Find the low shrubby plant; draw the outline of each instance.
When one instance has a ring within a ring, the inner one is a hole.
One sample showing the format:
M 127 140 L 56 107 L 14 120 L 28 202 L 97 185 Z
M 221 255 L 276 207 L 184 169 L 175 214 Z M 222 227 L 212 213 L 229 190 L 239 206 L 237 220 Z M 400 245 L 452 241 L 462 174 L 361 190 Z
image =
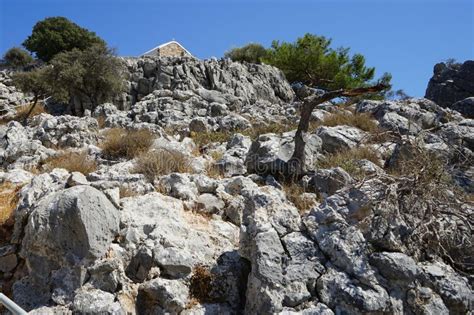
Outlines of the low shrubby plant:
M 131 159 L 136 157 L 144 152 L 148 151 L 152 144 L 155 138 L 154 134 L 147 129 L 133 130 L 129 130 L 118 128 L 109 129 L 105 134 L 105 139 L 101 145 L 103 156 L 109 159 L 118 159 L 122 158 Z
M 369 147 L 365 146 L 360 146 L 347 150 L 343 150 L 332 154 L 328 154 L 322 159 L 317 162 L 316 165 L 317 168 L 324 168 L 324 169 L 337 167 L 341 167 L 353 177 L 357 179 L 363 175 L 359 167 L 356 163 L 356 161 L 365 159 L 370 161 L 379 166 L 381 166 L 380 160 L 378 155 L 376 151 Z
M 0 120 L 0 124 L 5 124 L 11 121 L 17 121 L 21 123 L 22 123 L 28 118 L 36 116 L 46 112 L 46 110 L 43 104 L 42 103 L 38 103 L 31 111 L 31 104 L 27 104 L 20 106 L 16 108 L 16 112 L 14 116 L 9 118 L 5 118 Z
M 379 130 L 378 124 L 375 121 L 370 114 L 364 113 L 359 114 L 355 114 L 344 112 L 336 112 L 324 118 L 321 124 L 325 126 L 333 126 L 344 125 L 356 127 L 360 129 L 371 133 Z
M 136 160 L 136 164 L 132 172 L 143 174 L 151 182 L 158 176 L 177 172 L 178 173 L 186 173 L 191 171 L 190 162 L 189 157 L 180 152 L 171 150 L 160 149 L 154 151 L 146 152 L 138 156 Z
M 78 152 L 69 151 L 47 159 L 42 163 L 41 169 L 48 172 L 56 168 L 62 168 L 67 170 L 70 172 L 79 172 L 85 175 L 94 172 L 97 168 L 97 163 L 92 157 L 88 155 L 86 151 Z
M 283 185 L 283 189 L 286 195 L 287 199 L 293 203 L 295 207 L 299 210 L 301 214 L 305 213 L 312 208 L 316 204 L 316 200 L 310 199 L 304 196 L 307 191 L 301 186 L 296 183 L 287 182 Z
M 14 214 L 14 210 L 16 209 L 19 199 L 19 191 L 22 187 L 9 182 L 3 182 L 0 186 L 0 226 L 4 225 L 9 223 L 8 222 L 12 220 Z

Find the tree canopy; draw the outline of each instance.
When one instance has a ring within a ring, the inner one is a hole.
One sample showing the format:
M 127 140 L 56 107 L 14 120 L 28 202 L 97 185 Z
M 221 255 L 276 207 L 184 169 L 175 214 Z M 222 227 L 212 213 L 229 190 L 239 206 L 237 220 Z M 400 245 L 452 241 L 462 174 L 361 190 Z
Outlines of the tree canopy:
M 305 34 L 302 38 L 298 38 L 294 43 L 274 41 L 263 60 L 263 62 L 277 67 L 283 71 L 287 79 L 291 82 L 299 82 L 314 87 L 326 90 L 347 89 L 366 86 L 374 78 L 375 68 L 366 66 L 364 56 L 360 54 L 355 54 L 351 57 L 349 53 L 349 48 L 331 48 L 331 40 L 323 36 L 319 36 L 311 34 Z
M 101 103 L 111 100 L 111 98 L 122 90 L 123 80 L 123 69 L 120 60 L 115 57 L 112 50 L 102 45 L 94 45 L 84 50 L 74 49 L 70 51 L 60 53 L 51 60 L 48 69 L 47 82 L 50 87 L 51 95 L 56 101 L 67 102 L 73 97 L 79 97 L 86 100 L 91 103 L 93 107 Z
M 230 50 L 225 53 L 224 57 L 229 58 L 233 61 L 243 62 L 256 63 L 261 63 L 262 58 L 266 57 L 267 49 L 261 45 L 256 43 L 251 43 L 242 47 L 234 48 Z
M 28 52 L 21 48 L 17 47 L 12 47 L 5 53 L 3 57 L 3 61 L 7 66 L 15 68 L 22 68 L 30 64 L 34 61 L 34 59 Z
M 31 35 L 24 41 L 23 46 L 31 52 L 36 54 L 36 57 L 46 62 L 50 61 L 53 57 L 59 53 L 76 49 L 83 50 L 93 45 L 99 45 L 106 46 L 105 42 L 93 32 L 81 27 L 64 17 L 49 17 L 35 24 Z

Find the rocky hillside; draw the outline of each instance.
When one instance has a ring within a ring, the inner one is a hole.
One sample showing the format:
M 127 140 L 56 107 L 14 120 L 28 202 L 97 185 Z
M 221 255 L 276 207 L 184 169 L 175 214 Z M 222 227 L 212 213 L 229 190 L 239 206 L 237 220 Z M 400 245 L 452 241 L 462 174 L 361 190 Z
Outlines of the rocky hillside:
M 32 314 L 470 314 L 473 303 L 473 261 L 474 120 L 425 98 L 402 101 L 361 101 L 343 109 L 324 103 L 313 112 L 305 163 L 311 171 L 296 184 L 280 181 L 266 172 L 291 156 L 299 105 L 280 71 L 268 66 L 233 63 L 229 61 L 143 58 L 125 60 L 129 70 L 129 91 L 113 104 L 103 104 L 81 117 L 35 112 L 25 126 L 14 120 L 17 114 L 10 104 L 25 102 L 12 89 L 0 89 L 5 111 L 0 129 L 0 289 Z

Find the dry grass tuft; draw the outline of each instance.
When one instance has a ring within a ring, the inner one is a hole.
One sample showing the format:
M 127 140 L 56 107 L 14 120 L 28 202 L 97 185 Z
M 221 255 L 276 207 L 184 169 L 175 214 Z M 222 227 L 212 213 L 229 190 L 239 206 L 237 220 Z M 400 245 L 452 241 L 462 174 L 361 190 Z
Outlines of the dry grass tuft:
M 162 149 L 162 150 L 153 151 L 144 153 L 139 156 L 136 161 L 136 165 L 133 170 L 134 172 L 143 174 L 148 180 L 152 182 L 156 176 L 169 174 L 174 172 L 181 173 L 187 173 L 191 171 L 190 162 L 188 157 L 180 152 Z
M 105 115 L 100 115 L 100 116 L 96 118 L 98 125 L 99 129 L 104 129 L 106 127 L 105 124 L 106 119 Z
M 373 149 L 369 147 L 356 147 L 351 149 L 337 152 L 332 154 L 328 154 L 321 160 L 317 162 L 317 168 L 325 168 L 323 169 L 338 167 L 342 168 L 352 176 L 357 179 L 363 175 L 358 167 L 355 162 L 359 160 L 365 159 L 370 161 L 379 166 L 381 166 L 377 153 Z
M 114 128 L 107 131 L 105 140 L 101 145 L 102 150 L 104 156 L 111 159 L 126 158 L 131 159 L 148 150 L 153 143 L 155 136 L 148 129 L 134 130 L 127 130 L 119 128 Z
M 221 131 L 216 131 L 214 132 L 191 132 L 191 137 L 197 146 L 198 147 L 202 147 L 216 142 L 221 143 L 226 142 L 231 138 L 232 134 L 233 133 Z
M 338 112 L 332 114 L 328 116 L 322 121 L 322 125 L 329 126 L 329 127 L 341 125 L 346 125 L 356 127 L 362 130 L 372 133 L 377 132 L 379 128 L 377 124 L 370 114 L 363 113 L 361 114 L 351 114 L 344 112 Z
M 295 207 L 299 210 L 300 214 L 304 214 L 309 210 L 316 204 L 316 200 L 312 200 L 304 197 L 305 189 L 301 186 L 295 183 L 288 183 L 283 186 L 283 189 L 286 195 L 287 199 L 293 203 Z
M 190 294 L 191 298 L 195 299 L 201 303 L 213 302 L 214 300 L 211 295 L 212 289 L 212 283 L 214 279 L 213 275 L 211 273 L 208 268 L 203 265 L 196 265 L 193 270 L 192 276 L 190 280 Z
M 212 162 L 208 162 L 206 166 L 206 172 L 207 176 L 208 176 L 215 179 L 220 179 L 225 177 L 224 171 L 223 171 L 221 167 Z
M 263 134 L 271 133 L 280 134 L 297 129 L 298 124 L 294 122 L 288 122 L 273 122 L 266 124 L 258 123 L 254 123 L 252 128 L 247 129 L 240 132 L 244 135 L 251 137 L 251 139 L 255 139 L 259 136 Z
M 7 119 L 7 118 L 0 120 L 0 124 L 5 124 L 11 121 L 17 121 L 23 123 L 29 111 L 32 104 L 26 104 L 18 107 L 14 116 L 10 118 Z M 43 113 L 47 113 L 43 103 L 39 101 L 29 116 L 29 118 L 39 115 Z
M 5 182 L 0 185 L 0 226 L 5 225 L 3 224 L 11 225 L 12 223 L 14 212 L 17 206 L 19 199 L 19 190 L 22 188 L 9 182 Z
M 140 195 L 139 193 L 135 191 L 128 187 L 124 186 L 120 186 L 119 189 L 119 194 L 120 198 L 133 197 Z
M 70 172 L 79 172 L 85 175 L 94 172 L 97 168 L 97 164 L 94 159 L 89 156 L 85 150 L 81 152 L 64 152 L 63 154 L 49 158 L 44 161 L 42 166 L 42 170 L 48 172 L 56 168 L 62 168 L 67 170 Z

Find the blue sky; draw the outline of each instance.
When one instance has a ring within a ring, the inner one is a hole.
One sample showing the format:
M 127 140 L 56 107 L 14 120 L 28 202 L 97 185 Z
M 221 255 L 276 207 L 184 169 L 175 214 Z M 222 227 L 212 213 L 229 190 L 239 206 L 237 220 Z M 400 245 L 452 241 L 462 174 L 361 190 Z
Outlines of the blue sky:
M 30 33 L 34 24 L 45 17 L 56 16 L 65 16 L 80 25 L 94 31 L 108 42 L 110 46 L 117 48 L 119 55 L 137 55 L 163 42 L 176 39 L 199 58 L 220 57 L 230 48 L 243 45 L 249 42 L 258 42 L 268 46 L 273 39 L 292 41 L 307 32 L 331 37 L 335 47 L 341 46 L 350 47 L 352 52 L 361 53 L 366 56 L 368 66 L 375 66 L 379 75 L 386 71 L 392 73 L 395 88 L 402 88 L 411 96 L 423 96 L 435 63 L 452 57 L 460 61 L 474 58 L 474 0 L 330 0 L 323 1 L 283 0 L 202 0 L 165 0 L 0 0 L 0 55 L 13 46 L 19 46 Z

